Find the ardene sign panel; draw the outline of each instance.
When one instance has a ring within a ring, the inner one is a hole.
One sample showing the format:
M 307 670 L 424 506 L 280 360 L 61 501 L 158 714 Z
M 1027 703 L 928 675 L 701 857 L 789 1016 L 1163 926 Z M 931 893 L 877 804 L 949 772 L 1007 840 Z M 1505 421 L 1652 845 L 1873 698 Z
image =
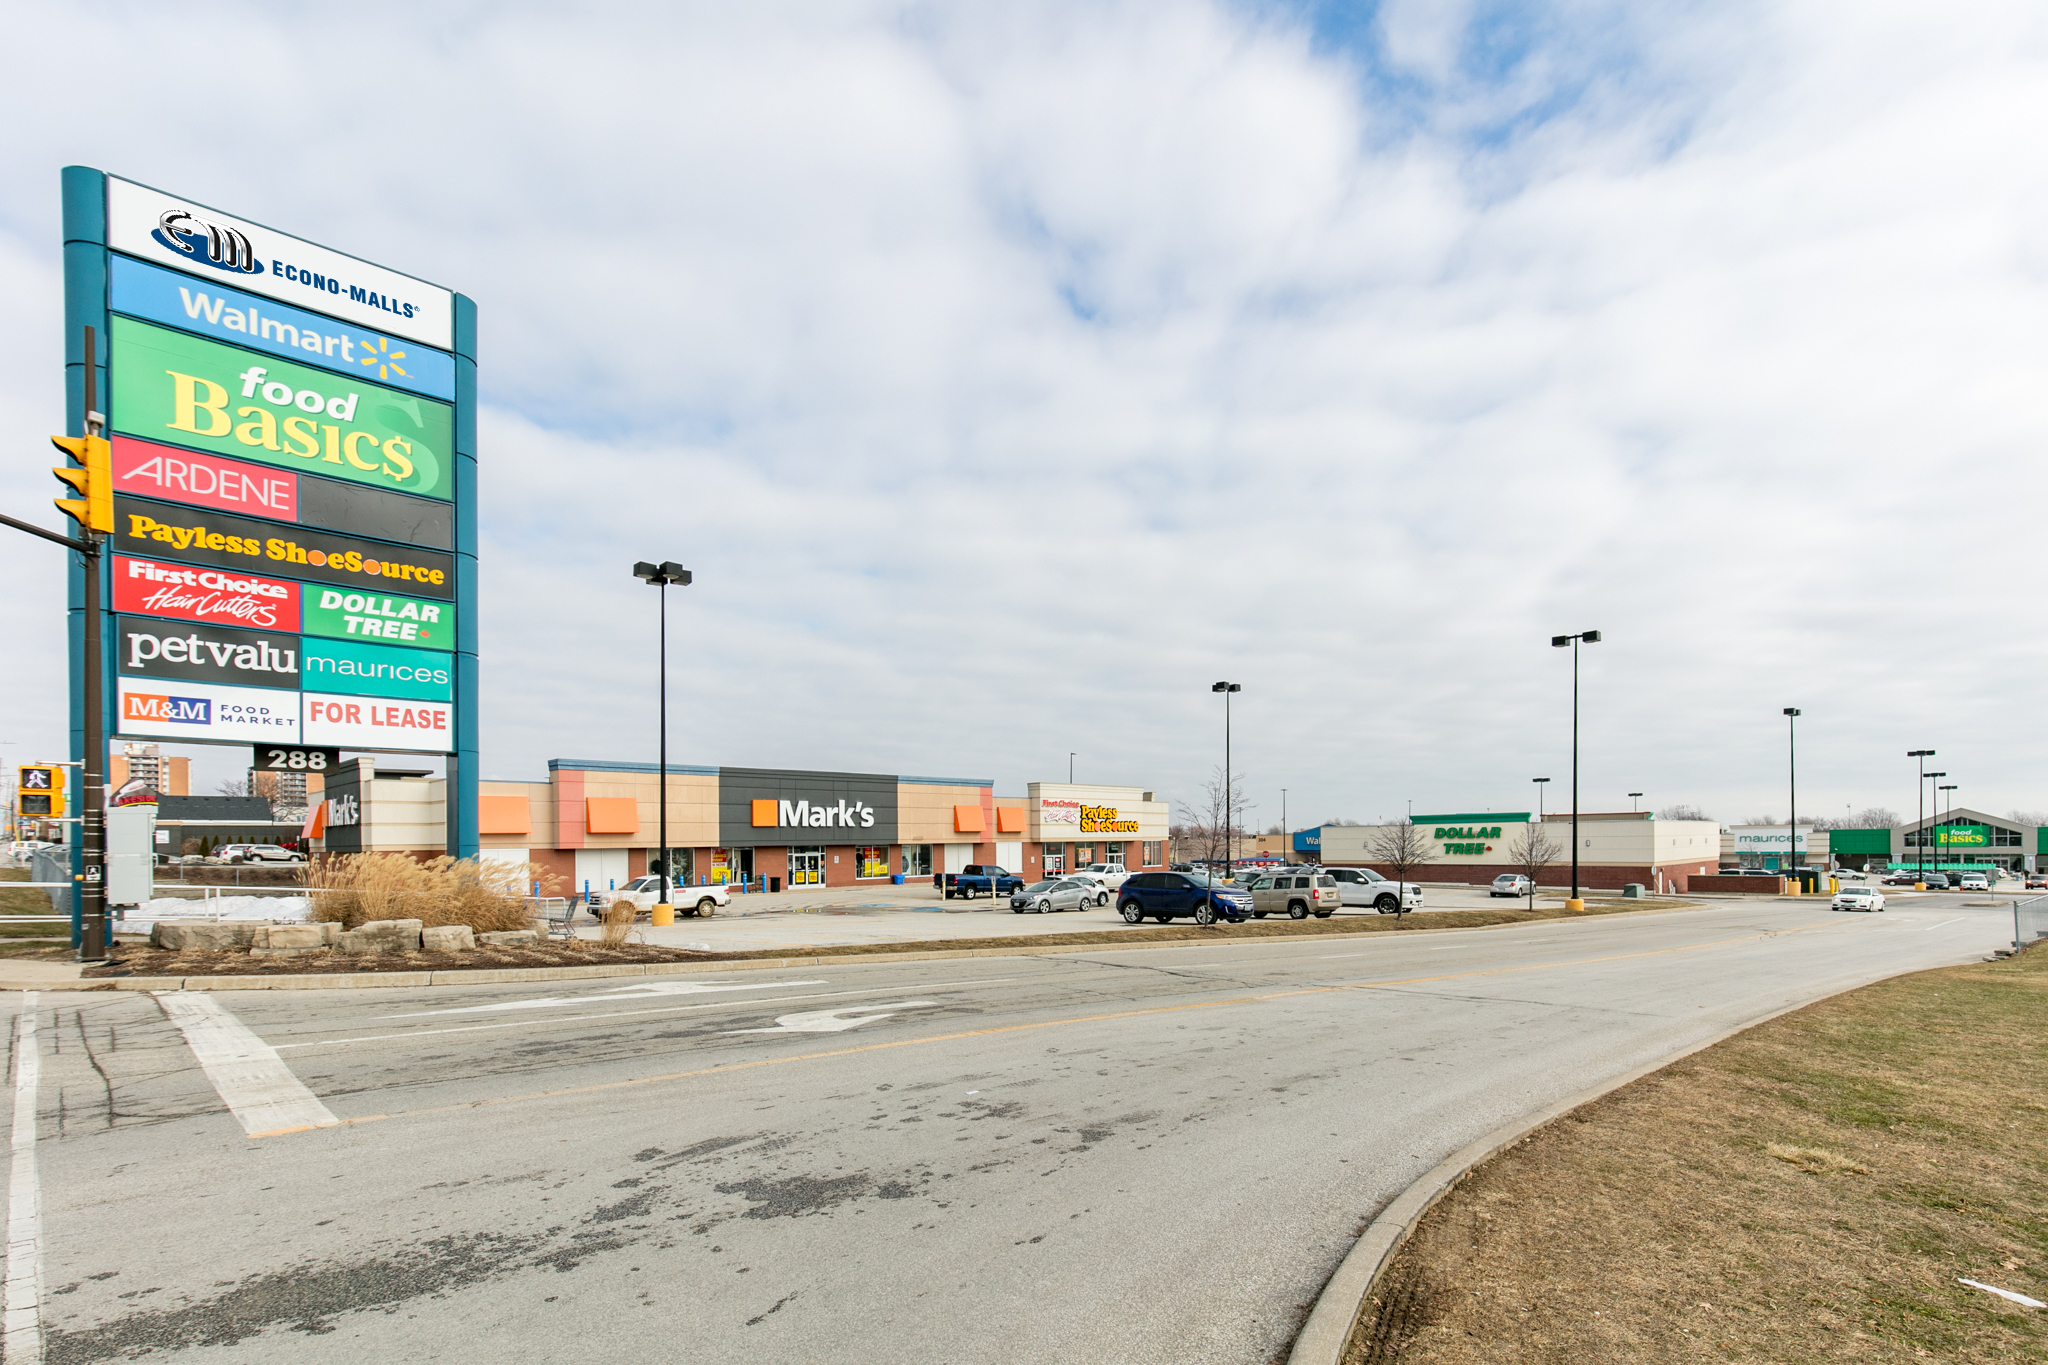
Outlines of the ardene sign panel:
M 888 775 L 721 768 L 719 779 L 720 844 L 727 847 L 861 845 L 892 845 L 898 841 L 897 777 Z
M 107 229 L 109 246 L 137 258 L 339 317 L 447 350 L 453 350 L 453 297 L 451 291 L 111 175 L 107 177 Z
M 388 492 L 372 487 L 319 478 L 118 435 L 110 441 L 114 491 L 289 522 L 340 529 L 403 543 L 453 549 L 452 504 Z

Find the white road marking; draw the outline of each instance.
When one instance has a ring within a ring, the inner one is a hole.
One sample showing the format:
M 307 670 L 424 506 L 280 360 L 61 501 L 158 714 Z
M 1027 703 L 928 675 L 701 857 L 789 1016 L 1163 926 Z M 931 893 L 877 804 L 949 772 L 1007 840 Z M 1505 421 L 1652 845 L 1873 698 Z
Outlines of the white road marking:
M 1942 921 L 1928 927 L 1920 932 L 1928 932 L 1952 923 L 1960 922 L 1967 917 L 1956 917 Z
M 579 1006 L 610 1000 L 627 1000 L 673 995 L 742 991 L 826 984 L 821 980 L 713 984 L 690 981 L 636 983 L 632 985 L 613 988 L 593 996 L 543 997 L 478 1006 L 446 1009 L 379 1017 L 383 1019 L 394 1019 Z
M 939 1002 L 925 1001 L 901 1001 L 871 1006 L 856 1006 L 791 1014 L 777 1017 L 776 1027 L 768 1028 L 726 1031 L 735 1034 L 800 1033 L 820 1033 L 844 1031 L 891 1016 L 894 1010 L 934 1006 Z M 861 1010 L 883 1011 L 873 1013 L 855 1014 Z
M 4 1326 L 0 1326 L 0 1349 L 9 1365 L 40 1365 L 44 1352 L 40 1320 L 42 1253 L 40 1237 L 40 1189 L 35 1147 L 38 1115 L 39 1047 L 36 1037 L 36 992 L 25 992 L 22 1013 L 18 1016 L 15 1045 L 15 1078 L 5 1277 Z
M 161 992 L 154 995 L 170 1020 L 178 1027 L 219 1095 L 250 1136 L 337 1125 L 339 1121 L 291 1071 L 275 1050 L 239 1021 L 211 993 Z
M 664 1015 L 703 1010 L 895 992 L 900 986 L 814 993 L 763 1000 L 758 998 L 728 999 L 705 1003 L 644 1010 L 610 1011 L 598 1014 L 417 1030 L 279 1044 L 274 1045 L 276 1051 L 376 1041 L 401 1040 L 467 1032 L 551 1026 L 569 1022 L 602 1021 Z M 1006 984 L 1018 978 L 998 978 L 958 982 L 926 983 L 928 989 Z M 591 1003 L 605 1003 L 601 997 Z

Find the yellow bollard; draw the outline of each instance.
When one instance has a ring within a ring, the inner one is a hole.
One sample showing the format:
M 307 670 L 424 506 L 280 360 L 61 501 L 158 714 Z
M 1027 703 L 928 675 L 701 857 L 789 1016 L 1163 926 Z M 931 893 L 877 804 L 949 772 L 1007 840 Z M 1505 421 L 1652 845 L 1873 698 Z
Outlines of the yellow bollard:
M 657 903 L 652 907 L 651 916 L 651 924 L 656 927 L 672 927 L 674 923 L 674 906 L 669 903 Z
M 1565 907 L 1569 913 L 1585 913 L 1585 901 L 1580 898 L 1570 898 L 1565 902 Z

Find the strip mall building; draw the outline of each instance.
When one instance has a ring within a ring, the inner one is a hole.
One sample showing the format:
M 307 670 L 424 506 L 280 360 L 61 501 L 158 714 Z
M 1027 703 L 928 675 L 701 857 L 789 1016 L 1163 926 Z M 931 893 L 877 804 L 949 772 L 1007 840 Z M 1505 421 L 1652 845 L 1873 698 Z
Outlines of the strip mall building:
M 1658 820 L 1649 812 L 1579 813 L 1579 884 L 1586 888 L 1616 890 L 1635 882 L 1654 892 L 1686 890 L 1689 876 L 1716 874 L 1721 856 L 1721 831 L 1717 822 Z M 1415 816 L 1429 860 L 1408 870 L 1409 880 L 1486 884 L 1502 874 L 1523 871 L 1514 851 L 1536 819 L 1529 813 L 1482 812 Z M 1318 857 L 1324 865 L 1369 867 L 1391 877 L 1392 867 L 1376 858 L 1372 850 L 1384 827 L 1331 825 L 1295 834 L 1298 856 Z M 1570 879 L 1572 817 L 1566 813 L 1543 815 L 1540 826 L 1556 846 L 1556 857 L 1539 882 L 1562 885 Z
M 689 884 L 747 879 L 785 886 L 847 887 L 959 870 L 969 864 L 994 863 L 1030 878 L 1099 861 L 1118 861 L 1133 871 L 1164 868 L 1169 807 L 1138 787 L 1032 783 L 1021 797 L 998 797 L 986 779 L 675 765 L 668 769 L 667 816 L 672 877 Z M 554 759 L 545 782 L 481 782 L 478 813 L 483 857 L 539 864 L 570 892 L 605 889 L 647 872 L 659 846 L 660 778 L 655 764 Z M 328 782 L 321 847 L 327 851 L 441 852 L 436 836 L 444 783 L 412 773 L 379 776 L 372 758 L 347 762 Z

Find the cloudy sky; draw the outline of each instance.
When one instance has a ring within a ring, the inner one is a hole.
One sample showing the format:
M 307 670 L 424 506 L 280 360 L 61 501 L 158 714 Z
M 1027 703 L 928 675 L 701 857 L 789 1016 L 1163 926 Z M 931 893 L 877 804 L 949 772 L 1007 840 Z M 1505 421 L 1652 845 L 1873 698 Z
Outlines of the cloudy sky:
M 1801 809 L 1914 808 L 1912 748 L 1933 747 L 1968 805 L 2048 807 L 2037 584 L 2048 323 L 2048 10 L 2015 0 L 1651 3 L 1039 3 L 285 6 L 17 1 L 0 64 L 0 279 L 12 325 L 0 332 L 1 507 L 54 526 L 47 435 L 61 426 L 59 167 L 93 165 L 466 291 L 481 318 L 484 776 L 538 777 L 551 757 L 653 759 L 654 593 L 628 575 L 636 557 L 680 559 L 698 580 L 672 597 L 672 756 L 681 761 L 995 778 L 1005 792 L 1067 773 L 1192 799 L 1223 755 L 1219 677 L 1239 682 L 1232 752 L 1257 824 L 1345 817 L 1528 806 L 1533 775 L 1569 779 L 1571 662 L 1551 634 L 1600 628 L 1583 658 L 1583 805 L 1697 803 L 1722 820 L 1785 810 L 1785 705 L 1801 706 Z M 0 537 L 0 759 L 52 756 L 63 746 L 60 552 L 11 532 Z

